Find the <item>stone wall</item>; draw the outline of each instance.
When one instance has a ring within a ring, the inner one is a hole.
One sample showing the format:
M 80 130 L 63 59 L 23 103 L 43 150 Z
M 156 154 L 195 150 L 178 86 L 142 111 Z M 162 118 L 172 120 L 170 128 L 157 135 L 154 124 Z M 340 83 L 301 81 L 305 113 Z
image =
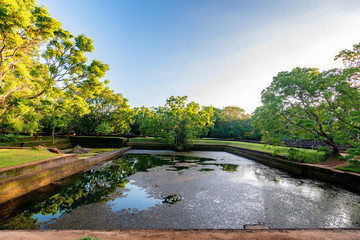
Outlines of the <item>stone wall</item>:
M 103 148 L 119 148 L 124 146 L 125 144 L 125 139 L 120 137 L 114 137 L 94 136 L 76 136 L 70 138 L 72 145 L 75 146 L 79 145 L 82 147 L 87 147 L 92 148 L 90 147 Z

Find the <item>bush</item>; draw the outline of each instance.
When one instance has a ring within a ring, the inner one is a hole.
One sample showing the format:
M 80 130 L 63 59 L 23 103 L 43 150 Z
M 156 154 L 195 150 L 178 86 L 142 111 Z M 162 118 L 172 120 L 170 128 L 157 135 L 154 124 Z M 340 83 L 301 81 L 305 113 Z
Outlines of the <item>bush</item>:
M 303 149 L 290 148 L 287 150 L 287 154 L 288 160 L 296 161 L 302 163 L 304 162 L 309 163 L 319 163 L 317 162 L 326 160 L 329 155 L 327 155 L 328 153 L 329 152 L 325 149 L 319 150 L 316 152 L 311 152 L 303 150 Z M 331 152 L 329 148 L 330 154 L 331 156 Z
M 4 143 L 16 142 L 16 135 L 9 133 L 11 134 L 0 134 L 0 145 Z

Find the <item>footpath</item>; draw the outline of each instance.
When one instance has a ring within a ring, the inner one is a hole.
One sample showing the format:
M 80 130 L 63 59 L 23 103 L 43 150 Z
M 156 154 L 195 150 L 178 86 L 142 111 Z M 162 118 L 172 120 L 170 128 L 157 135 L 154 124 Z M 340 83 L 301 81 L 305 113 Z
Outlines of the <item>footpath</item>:
M 249 230 L 203 230 L 117 230 L 107 231 L 85 230 L 69 230 L 64 231 L 54 230 L 32 231 L 0 231 L 0 240 L 49 240 L 74 240 L 87 236 L 101 240 L 114 240 L 118 239 L 125 240 L 129 239 L 133 240 L 148 239 L 158 239 L 165 240 L 169 239 L 188 240 L 210 240 L 214 239 L 237 240 L 313 240 L 356 240 L 360 239 L 360 229 L 295 229 Z

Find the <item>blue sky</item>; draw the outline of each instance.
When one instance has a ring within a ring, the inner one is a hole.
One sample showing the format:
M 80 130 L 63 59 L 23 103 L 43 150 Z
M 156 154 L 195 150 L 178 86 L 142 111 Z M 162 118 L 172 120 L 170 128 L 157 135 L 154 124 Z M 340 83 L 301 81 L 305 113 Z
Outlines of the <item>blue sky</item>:
M 340 62 L 333 61 L 335 55 L 342 49 L 351 48 L 353 44 L 360 42 L 360 1 L 356 0 L 269 0 L 265 1 L 255 0 L 243 1 L 237 0 L 82 0 L 40 0 L 38 4 L 47 6 L 52 16 L 62 23 L 63 28 L 70 31 L 74 35 L 85 34 L 93 39 L 95 49 L 88 59 L 97 59 L 111 66 L 105 78 L 110 80 L 110 88 L 128 98 L 131 107 L 164 105 L 166 99 L 172 95 L 189 95 L 189 100 L 197 102 L 201 105 L 210 105 L 220 108 L 227 106 L 238 106 L 243 108 L 249 113 L 253 112 L 257 106 L 261 106 L 261 91 L 271 83 L 273 77 L 280 71 L 289 71 L 296 67 L 316 67 L 323 70 L 342 66 Z

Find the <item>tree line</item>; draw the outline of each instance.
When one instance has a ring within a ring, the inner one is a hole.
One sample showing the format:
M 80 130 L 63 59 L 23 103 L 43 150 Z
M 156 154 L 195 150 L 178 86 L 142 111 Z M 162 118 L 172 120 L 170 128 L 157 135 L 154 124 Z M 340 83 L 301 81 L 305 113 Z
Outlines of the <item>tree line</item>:
M 75 36 L 61 27 L 61 23 L 52 18 L 45 7 L 36 5 L 35 0 L 0 0 L 0 131 L 2 135 L 9 133 L 25 133 L 33 135 L 42 132 L 51 132 L 53 137 L 57 131 L 69 134 L 137 134 L 150 135 L 174 145 L 180 149 L 197 137 L 248 139 L 262 140 L 274 144 L 283 144 L 283 139 L 310 139 L 326 142 L 334 154 L 339 153 L 338 144 L 349 144 L 354 147 L 353 153 L 360 152 L 360 143 L 359 84 L 360 44 L 354 45 L 352 49 L 342 51 L 334 58 L 343 62 L 345 67 L 321 71 L 316 68 L 299 68 L 278 73 L 273 79 L 272 83 L 261 94 L 262 106 L 258 107 L 252 115 L 248 114 L 240 107 L 229 106 L 222 109 L 206 106 L 200 107 L 198 103 L 188 101 L 186 96 L 170 96 L 163 106 L 152 108 L 143 107 L 131 109 L 126 98 L 108 87 L 109 81 L 103 79 L 110 66 L 98 60 L 88 61 L 87 57 L 94 49 L 93 40 L 83 34 Z

